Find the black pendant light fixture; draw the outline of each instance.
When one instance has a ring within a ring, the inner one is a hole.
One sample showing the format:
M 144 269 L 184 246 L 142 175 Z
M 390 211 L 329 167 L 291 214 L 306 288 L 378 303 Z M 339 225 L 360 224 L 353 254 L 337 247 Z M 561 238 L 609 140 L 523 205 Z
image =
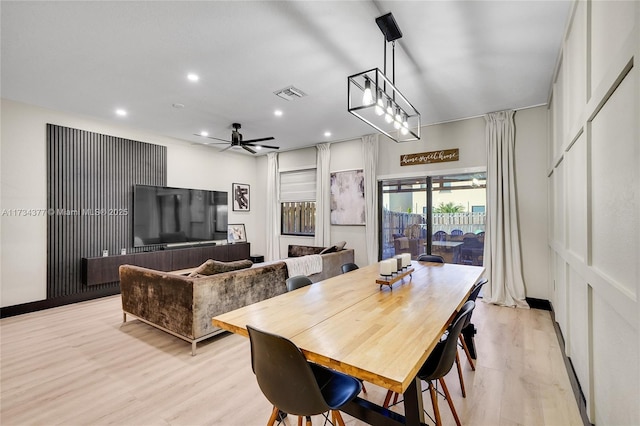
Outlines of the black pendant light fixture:
M 391 139 L 397 142 L 402 142 L 420 140 L 421 115 L 395 86 L 395 41 L 403 36 L 391 12 L 376 18 L 376 22 L 384 37 L 384 72 L 377 68 L 372 69 L 349 76 L 347 92 L 348 100 L 348 111 Z M 392 47 L 392 79 L 387 78 L 387 52 L 388 42 Z

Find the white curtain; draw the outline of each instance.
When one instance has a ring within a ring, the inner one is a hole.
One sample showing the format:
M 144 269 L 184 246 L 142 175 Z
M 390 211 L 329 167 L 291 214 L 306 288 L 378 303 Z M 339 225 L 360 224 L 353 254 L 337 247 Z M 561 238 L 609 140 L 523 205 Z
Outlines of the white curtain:
M 314 245 L 320 247 L 330 246 L 331 242 L 330 209 L 330 143 L 316 145 L 317 151 L 316 176 L 316 209 L 315 236 Z
M 525 290 L 522 272 L 518 219 L 516 201 L 516 188 L 514 164 L 515 136 L 514 111 L 508 110 L 486 114 L 487 172 L 487 219 L 485 234 L 484 264 L 489 282 L 483 289 L 483 301 L 505 306 L 528 308 L 525 298 Z
M 279 226 L 280 218 L 279 187 L 280 187 L 279 180 L 278 153 L 267 153 L 267 167 L 266 222 L 266 260 L 275 260 L 280 259 L 280 230 Z
M 362 147 L 364 162 L 364 172 L 365 220 L 365 238 L 367 250 L 367 256 L 368 264 L 372 264 L 378 261 L 378 205 L 377 182 L 378 144 L 378 134 L 362 136 Z

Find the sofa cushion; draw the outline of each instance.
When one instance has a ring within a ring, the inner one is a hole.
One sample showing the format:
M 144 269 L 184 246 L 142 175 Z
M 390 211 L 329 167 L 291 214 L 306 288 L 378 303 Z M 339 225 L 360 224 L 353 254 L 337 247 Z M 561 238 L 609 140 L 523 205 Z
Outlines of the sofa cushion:
M 287 257 L 297 257 L 314 254 L 320 254 L 326 248 L 324 247 L 305 246 L 301 245 L 288 245 L 288 252 Z
M 333 253 L 338 251 L 337 247 L 334 245 L 335 246 L 328 247 L 321 251 L 319 254 L 324 254 Z
M 194 277 L 212 275 L 220 273 L 243 269 L 249 268 L 254 264 L 249 260 L 241 260 L 229 262 L 223 262 L 210 259 L 206 261 L 195 270 L 188 275 L 190 277 Z
M 336 247 L 337 251 L 343 250 L 346 245 L 346 241 L 341 241 L 333 245 Z

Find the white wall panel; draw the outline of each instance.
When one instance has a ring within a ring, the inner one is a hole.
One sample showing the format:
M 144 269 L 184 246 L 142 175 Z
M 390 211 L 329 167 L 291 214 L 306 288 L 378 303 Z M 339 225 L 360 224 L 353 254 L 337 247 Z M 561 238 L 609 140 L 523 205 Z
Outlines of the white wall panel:
M 595 90 L 602 81 L 615 57 L 617 50 L 632 32 L 637 16 L 636 8 L 640 7 L 640 2 L 634 1 L 597 0 L 591 2 L 591 89 Z
M 553 142 L 553 162 L 562 154 L 562 150 L 564 139 L 565 126 L 564 109 L 564 87 L 563 66 L 562 64 L 558 71 L 558 75 L 555 83 L 553 87 L 553 124 L 554 128 L 553 135 L 554 135 Z
M 553 241 L 562 247 L 565 247 L 566 238 L 565 237 L 566 233 L 565 226 L 565 177 L 565 164 L 562 160 L 555 169 L 554 176 L 554 222 Z
M 568 325 L 568 338 L 566 338 L 567 354 L 571 359 L 587 403 L 590 401 L 590 376 L 589 372 L 590 354 L 589 336 L 590 336 L 589 304 L 588 295 L 588 285 L 585 279 L 573 268 L 569 267 L 568 272 L 568 310 L 569 314 Z
M 591 137 L 592 233 L 593 237 L 592 254 L 593 266 L 635 296 L 640 278 L 637 261 L 639 252 L 640 220 L 640 188 L 630 183 L 638 182 L 638 166 L 640 162 L 640 148 L 638 140 L 638 117 L 636 72 L 627 76 L 595 117 L 591 125 Z
M 594 354 L 593 358 L 595 414 L 595 425 L 640 425 L 640 405 L 638 400 L 640 393 L 640 384 L 638 379 L 640 375 L 640 359 L 638 342 L 640 338 L 638 331 L 624 318 L 620 316 L 615 307 L 608 304 L 594 292 L 593 299 L 593 338 Z
M 567 165 L 566 188 L 567 195 L 566 199 L 567 233 L 567 248 L 581 261 L 586 261 L 587 255 L 587 187 L 588 185 L 586 163 L 587 165 L 587 156 L 586 135 L 583 133 L 565 154 L 565 161 Z
M 549 167 L 557 166 L 548 178 L 548 185 L 553 191 L 549 229 L 550 256 L 553 260 L 554 306 L 558 323 L 566 339 L 566 352 L 570 356 L 587 403 L 586 413 L 592 423 L 607 425 L 640 425 L 640 302 L 640 175 L 638 171 L 640 160 L 640 95 L 638 61 L 640 54 L 640 1 L 623 1 L 579 0 L 565 39 L 561 61 L 565 72 L 559 71 L 552 93 L 553 141 L 548 142 L 556 154 Z M 566 244 L 562 244 L 562 225 L 566 224 Z M 564 114 L 557 113 L 563 104 Z
M 554 294 L 554 308 L 556 320 L 565 334 L 565 338 L 569 339 L 568 319 L 569 311 L 568 313 L 567 290 L 567 265 L 563 258 L 557 253 L 555 257 Z
M 576 6 L 575 12 L 571 24 L 570 31 L 567 37 L 563 63 L 565 76 L 564 80 L 565 84 L 565 121 L 567 124 L 565 130 L 569 139 L 573 138 L 577 127 L 579 127 L 578 119 L 586 100 L 586 29 L 587 5 L 586 1 L 579 1 Z

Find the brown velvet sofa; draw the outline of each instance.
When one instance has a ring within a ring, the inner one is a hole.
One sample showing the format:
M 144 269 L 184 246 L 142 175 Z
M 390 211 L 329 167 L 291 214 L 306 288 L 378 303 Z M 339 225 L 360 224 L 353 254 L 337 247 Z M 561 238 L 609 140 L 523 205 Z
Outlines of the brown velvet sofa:
M 223 332 L 211 324 L 212 317 L 279 295 L 287 291 L 285 282 L 288 277 L 287 267 L 283 260 L 261 264 L 255 264 L 250 268 L 201 277 L 190 277 L 176 273 L 164 272 L 131 265 L 120 265 L 120 280 L 123 315 L 123 322 L 130 315 L 146 323 L 191 343 L 193 356 L 196 352 L 196 343 Z M 340 268 L 343 263 L 353 262 L 354 256 L 353 248 L 322 255 L 322 272 L 310 276 L 313 283 L 342 273 Z

